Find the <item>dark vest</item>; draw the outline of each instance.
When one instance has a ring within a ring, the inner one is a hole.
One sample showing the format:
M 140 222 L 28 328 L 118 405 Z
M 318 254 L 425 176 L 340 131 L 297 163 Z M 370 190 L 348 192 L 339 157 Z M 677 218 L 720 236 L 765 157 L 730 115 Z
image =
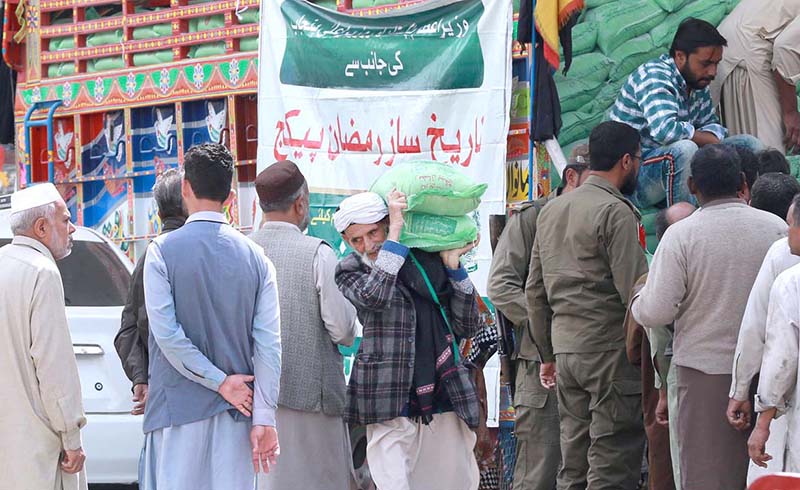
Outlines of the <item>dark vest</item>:
M 284 225 L 267 223 L 265 227 L 251 235 L 251 239 L 263 247 L 267 256 L 273 263 L 276 270 L 280 305 L 282 360 L 279 405 L 296 410 L 311 412 L 321 412 L 327 415 L 340 416 L 344 413 L 346 393 L 342 356 L 328 334 L 321 316 L 319 296 L 312 267 L 313 261 L 320 246 L 329 246 L 320 239 L 308 236 Z

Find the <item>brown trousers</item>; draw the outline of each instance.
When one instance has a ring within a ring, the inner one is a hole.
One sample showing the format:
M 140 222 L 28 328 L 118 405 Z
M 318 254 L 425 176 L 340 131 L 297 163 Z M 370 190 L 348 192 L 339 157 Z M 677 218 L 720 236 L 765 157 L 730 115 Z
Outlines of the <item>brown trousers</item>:
M 738 432 L 728 424 L 725 413 L 727 407 L 729 390 L 731 383 L 731 375 L 709 375 L 697 370 L 676 365 L 677 371 L 678 415 L 678 435 L 680 440 L 681 490 L 742 490 L 746 488 L 748 465 L 747 441 L 751 431 Z
M 659 394 L 655 386 L 655 378 L 656 374 L 651 359 L 650 343 L 642 327 L 634 323 L 626 322 L 627 335 L 626 339 L 627 355 L 630 362 L 641 369 L 642 391 L 642 405 L 645 430 L 648 442 L 649 490 L 675 490 L 675 486 L 670 449 L 669 428 L 656 423 L 656 410 L 659 398 Z

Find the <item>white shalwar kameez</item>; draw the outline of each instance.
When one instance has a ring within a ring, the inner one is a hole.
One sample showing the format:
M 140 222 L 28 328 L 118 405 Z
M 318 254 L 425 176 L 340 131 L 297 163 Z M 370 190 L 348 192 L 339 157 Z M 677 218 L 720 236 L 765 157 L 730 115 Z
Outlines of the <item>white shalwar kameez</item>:
M 788 415 L 788 428 L 784 456 L 784 471 L 795 472 L 800 471 L 800 432 L 797 427 L 798 409 L 795 398 L 798 382 L 798 358 L 800 354 L 800 271 L 800 264 L 780 274 L 774 283 L 771 291 L 764 354 L 761 368 L 758 392 L 756 399 L 756 411 L 761 412 L 774 407 L 778 409 L 778 417 Z

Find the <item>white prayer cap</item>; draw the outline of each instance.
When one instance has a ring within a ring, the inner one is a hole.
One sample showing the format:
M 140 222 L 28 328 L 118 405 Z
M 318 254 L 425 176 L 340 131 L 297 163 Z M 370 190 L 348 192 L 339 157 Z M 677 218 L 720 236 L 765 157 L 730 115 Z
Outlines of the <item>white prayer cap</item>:
M 11 214 L 13 214 L 27 210 L 58 201 L 63 199 L 61 195 L 52 183 L 44 183 L 25 188 L 12 194 L 11 199 Z
M 373 224 L 379 222 L 388 215 L 388 208 L 384 201 L 378 194 L 371 192 L 364 192 L 349 197 L 340 202 L 339 208 L 334 214 L 333 219 L 335 228 L 339 233 L 343 233 L 351 224 Z

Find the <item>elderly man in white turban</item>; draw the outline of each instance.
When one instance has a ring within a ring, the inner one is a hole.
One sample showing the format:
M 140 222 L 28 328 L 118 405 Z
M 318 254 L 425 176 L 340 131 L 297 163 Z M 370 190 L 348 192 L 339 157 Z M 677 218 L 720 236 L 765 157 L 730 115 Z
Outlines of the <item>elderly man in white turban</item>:
M 80 430 L 86 422 L 82 405 L 80 381 L 65 312 L 64 293 L 60 273 L 55 262 L 69 255 L 72 245 L 71 234 L 76 230 L 70 221 L 70 213 L 60 194 L 52 184 L 40 184 L 15 193 L 11 199 L 10 225 L 14 238 L 10 244 L 0 248 L 0 339 L 0 390 L 3 394 L 3 407 L 0 411 L 0 441 L 4 442 L 1 454 L 3 488 L 13 489 L 60 490 L 86 488 Z
M 460 256 L 474 246 L 434 253 L 408 248 L 400 243 L 407 197 L 395 190 L 388 195 L 388 208 L 379 195 L 370 192 L 346 198 L 334 216 L 334 225 L 355 252 L 338 264 L 335 280 L 345 297 L 354 304 L 363 327 L 363 335 L 350 380 L 345 420 L 351 424 L 366 425 L 368 458 L 373 479 L 380 490 L 476 490 L 479 482 L 479 472 L 473 452 L 476 436 L 469 428 L 478 426 L 479 415 L 478 401 L 469 369 L 460 357 L 457 346 L 458 339 L 475 335 L 482 327 L 473 285 L 459 262 Z

